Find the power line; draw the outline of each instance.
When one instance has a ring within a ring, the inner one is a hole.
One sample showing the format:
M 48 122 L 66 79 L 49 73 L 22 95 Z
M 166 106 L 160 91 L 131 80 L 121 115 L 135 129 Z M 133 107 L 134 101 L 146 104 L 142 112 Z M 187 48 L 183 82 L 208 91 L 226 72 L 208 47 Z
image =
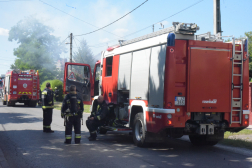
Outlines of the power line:
M 15 2 L 28 1 L 34 1 L 32 0 L 7 0 L 5 1 L 0 1 L 1 2 L 12 2 L 17 1 Z
M 101 47 L 87 45 L 88 47 L 99 48 Z M 75 39 L 81 44 L 80 40 L 77 40 L 79 39 L 74 36 Z M 104 46 L 103 44 L 102 48 Z
M 64 43 L 66 39 L 70 38 L 69 37 L 68 35 L 67 38 L 61 42 L 60 45 Z
M 0 58 L 0 60 L 9 61 L 16 61 L 14 60 L 19 58 L 15 58 L 11 60 L 12 59 L 6 59 Z
M 75 38 L 73 38 L 74 41 L 77 47 L 80 49 L 80 48 L 77 44 L 75 40 Z M 78 56 L 80 56 L 83 63 L 84 63 L 84 61 L 81 55 Z
M 137 31 L 122 37 L 123 38 L 130 36 L 146 29 L 152 27 L 152 26 L 161 22 L 178 14 L 196 5 L 205 0 L 201 0 L 185 8 L 174 14 L 173 14 L 166 18 L 160 21 L 153 24 L 151 24 L 151 25 Z M 104 44 L 115 41 L 115 40 L 119 40 L 117 39 L 115 39 L 107 42 L 94 44 L 93 46 L 97 45 Z M 104 45 L 103 46 L 99 46 L 99 47 L 103 47 Z
M 66 14 L 76 19 L 85 23 L 94 27 L 98 28 L 100 28 L 96 26 L 81 19 L 72 15 L 65 12 L 64 11 L 57 8 L 41 0 L 38 1 L 40 1 L 46 5 L 47 5 L 59 11 L 61 11 L 61 12 Z M 118 37 L 121 37 L 111 32 L 104 30 L 102 30 L 108 33 L 112 34 Z
M 125 17 L 137 9 L 148 1 L 149 0 L 144 1 L 142 4 L 141 4 L 126 14 L 114 21 L 96 30 L 83 34 L 79 35 L 74 35 L 77 36 L 82 36 L 86 35 L 91 34 L 98 31 L 103 29 L 111 25 Z

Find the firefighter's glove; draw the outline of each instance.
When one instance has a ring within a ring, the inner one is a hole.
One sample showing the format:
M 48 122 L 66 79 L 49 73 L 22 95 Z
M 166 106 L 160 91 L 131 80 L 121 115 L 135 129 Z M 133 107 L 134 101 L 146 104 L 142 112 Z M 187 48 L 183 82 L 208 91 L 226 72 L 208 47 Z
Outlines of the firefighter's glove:
M 61 113 L 61 118 L 64 118 L 64 113 Z

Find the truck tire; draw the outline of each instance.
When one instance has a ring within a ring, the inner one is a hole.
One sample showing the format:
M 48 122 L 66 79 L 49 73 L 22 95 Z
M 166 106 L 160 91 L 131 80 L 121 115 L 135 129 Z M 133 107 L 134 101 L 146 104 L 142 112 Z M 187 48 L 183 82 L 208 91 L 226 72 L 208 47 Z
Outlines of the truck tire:
M 6 104 L 7 106 L 11 106 L 11 101 L 10 103 L 7 99 Z
M 28 105 L 30 106 L 28 107 L 36 107 L 37 103 L 36 101 L 30 101 Z
M 213 146 L 217 144 L 219 142 L 217 141 L 207 141 L 206 139 L 206 135 L 189 135 L 189 138 L 192 144 L 196 146 Z
M 144 147 L 148 146 L 148 143 L 146 141 L 147 131 L 145 130 L 144 123 L 143 113 L 137 113 L 134 118 L 133 128 L 132 132 L 133 130 L 133 140 L 135 145 L 139 147 Z
M 6 101 L 3 101 L 3 105 L 6 105 Z

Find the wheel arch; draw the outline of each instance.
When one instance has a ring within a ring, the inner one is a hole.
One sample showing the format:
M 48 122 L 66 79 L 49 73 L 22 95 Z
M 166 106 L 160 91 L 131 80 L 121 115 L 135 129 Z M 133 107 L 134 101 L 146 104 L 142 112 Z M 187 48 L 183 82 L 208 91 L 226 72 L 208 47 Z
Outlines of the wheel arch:
M 129 125 L 131 127 L 133 126 L 134 118 L 136 114 L 140 112 L 141 113 L 143 113 L 144 121 L 144 126 L 146 131 L 147 131 L 146 120 L 146 115 L 145 113 L 146 109 L 146 105 L 144 101 L 134 100 L 131 103 L 130 110 Z

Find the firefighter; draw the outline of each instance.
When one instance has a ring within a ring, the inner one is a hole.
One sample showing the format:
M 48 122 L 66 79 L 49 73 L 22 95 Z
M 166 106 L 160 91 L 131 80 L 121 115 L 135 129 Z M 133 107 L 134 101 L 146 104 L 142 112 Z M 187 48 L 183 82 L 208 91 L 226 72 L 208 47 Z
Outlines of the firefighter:
M 53 93 L 51 89 L 50 88 L 50 83 L 48 83 L 50 82 L 46 83 L 46 87 L 42 92 L 42 101 L 43 117 L 43 132 L 49 133 L 53 133 L 54 131 L 51 130 L 52 116 L 54 106 L 53 97 Z
M 90 134 L 89 141 L 95 141 L 97 136 L 96 132 L 98 127 L 104 124 L 106 118 L 108 114 L 108 107 L 105 101 L 103 96 L 99 96 L 96 103 L 96 101 L 93 102 L 98 104 L 92 104 L 98 108 L 93 108 L 91 115 L 86 121 L 86 125 L 89 130 Z
M 84 109 L 82 99 L 77 95 L 76 90 L 76 86 L 72 85 L 71 84 L 69 94 L 66 95 L 63 101 L 63 103 L 61 109 L 61 117 L 64 118 L 65 118 L 65 144 L 71 144 L 72 134 L 72 127 L 74 127 L 75 137 L 75 144 L 79 144 L 81 139 L 81 121 Z
M 58 101 L 59 95 L 59 90 L 57 88 L 56 86 L 54 92 L 55 100 Z

